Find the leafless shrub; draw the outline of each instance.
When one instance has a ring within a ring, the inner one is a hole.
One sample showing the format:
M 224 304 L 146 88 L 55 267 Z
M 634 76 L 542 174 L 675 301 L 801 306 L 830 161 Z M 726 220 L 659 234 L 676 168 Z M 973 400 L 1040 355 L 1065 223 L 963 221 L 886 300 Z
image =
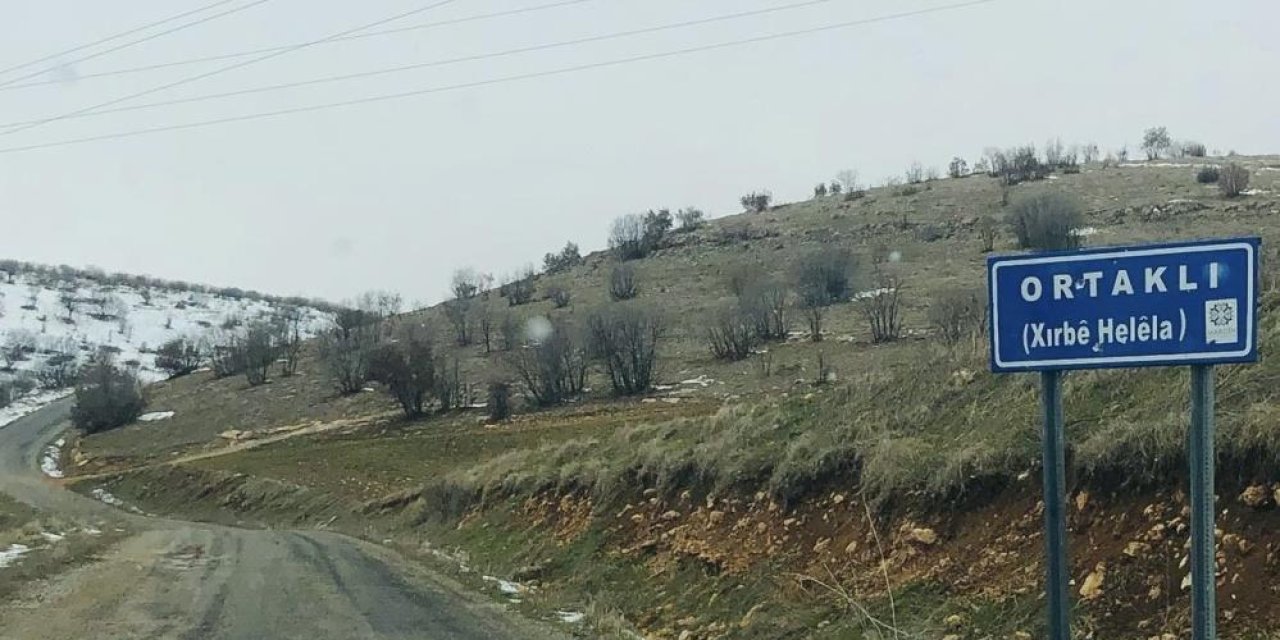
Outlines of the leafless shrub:
M 981 316 L 985 313 L 982 295 L 975 291 L 957 290 L 948 290 L 943 292 L 933 301 L 928 310 L 928 319 L 939 337 L 947 344 L 954 345 L 967 336 L 971 335 L 981 323 Z
M 346 326 L 336 322 L 333 327 L 321 334 L 318 341 L 320 357 L 328 373 L 342 394 L 356 393 L 362 390 L 368 374 L 369 360 L 377 343 L 377 326 L 368 324 Z
M 551 406 L 559 404 L 580 394 L 585 386 L 587 363 L 587 352 L 572 327 L 562 321 L 552 321 L 550 333 L 525 348 L 515 350 L 510 359 L 511 367 L 524 387 L 529 398 L 538 406 Z
M 509 278 L 500 289 L 500 295 L 505 296 L 510 306 L 517 306 L 525 304 L 532 300 L 536 291 L 535 274 L 532 267 L 528 266 L 519 273 Z
M 827 184 L 824 182 L 817 184 L 814 188 L 813 194 L 815 199 L 819 198 L 823 198 L 827 196 L 828 191 Z
M 1223 196 L 1230 198 L 1240 196 L 1248 187 L 1250 176 L 1249 171 L 1239 164 L 1233 162 L 1221 167 L 1218 183 L 1219 189 Z
M 392 339 L 378 345 L 371 353 L 368 368 L 368 378 L 382 384 L 390 395 L 399 403 L 406 416 L 413 417 L 423 414 L 428 396 L 437 386 L 435 354 L 429 329 L 420 322 L 406 321 L 394 328 Z
M 882 272 L 874 278 L 874 288 L 870 291 L 859 294 L 858 305 L 870 328 L 873 342 L 878 343 L 895 341 L 900 337 L 902 328 L 901 321 L 901 279 L 891 274 Z
M 447 411 L 464 407 L 468 402 L 468 393 L 467 386 L 462 376 L 459 360 L 455 357 L 450 361 L 437 364 L 434 389 L 434 393 L 441 411 Z
M 847 300 L 850 292 L 851 280 L 855 262 L 852 252 L 843 247 L 830 247 L 816 250 L 802 256 L 797 265 L 794 274 L 795 289 L 802 298 L 822 301 L 823 306 Z
M 621 264 L 613 267 L 610 272 L 608 286 L 610 298 L 615 301 L 629 300 L 636 297 L 639 292 L 639 282 L 634 268 L 626 264 Z
M 676 214 L 676 218 L 679 223 L 679 231 L 683 232 L 687 232 L 695 230 L 701 227 L 705 224 L 704 212 L 694 207 L 689 207 L 678 210 Z
M 924 167 L 917 161 L 911 163 L 904 174 L 905 181 L 909 184 L 915 184 L 923 182 L 925 177 Z
M 967 176 L 969 172 L 968 168 L 968 164 L 965 159 L 958 156 L 955 156 L 951 161 L 948 168 L 948 176 L 954 179 L 958 179 Z
M 1182 150 L 1185 155 L 1191 157 L 1205 157 L 1207 154 L 1207 150 L 1205 145 L 1201 143 L 1192 141 L 1190 141 L 1183 143 Z
M 1050 192 L 1026 197 L 1014 203 L 1008 215 L 1008 221 L 1021 248 L 1039 250 L 1061 250 L 1078 248 L 1082 238 L 1073 231 L 1080 227 L 1083 220 L 1082 207 L 1076 199 L 1061 193 Z
M 171 378 L 189 374 L 202 364 L 204 357 L 204 350 L 198 341 L 187 338 L 179 337 L 166 342 L 158 348 L 155 357 L 155 363 L 156 367 L 168 374 Z
M 621 395 L 632 395 L 644 392 L 651 387 L 655 371 L 658 344 L 663 335 L 663 323 L 657 314 L 631 303 L 615 305 L 597 310 L 588 316 L 587 324 L 591 354 L 603 364 L 615 393 Z
M 759 338 L 750 316 L 738 305 L 733 305 L 721 309 L 714 314 L 704 331 L 709 350 L 716 359 L 731 361 L 737 361 L 746 358 L 757 345 Z
M 301 308 L 293 306 L 285 306 L 278 310 L 272 322 L 273 328 L 273 339 L 281 365 L 281 376 L 286 377 L 295 375 L 299 362 L 303 343 L 302 330 L 302 324 L 305 313 Z M 399 306 L 399 296 L 397 295 L 384 301 L 386 305 L 382 310 L 390 315 L 398 312 Z
M 110 352 L 100 351 L 91 360 L 84 370 L 75 390 L 75 401 L 71 413 L 72 423 L 87 434 L 109 430 L 131 422 L 140 415 L 146 403 L 139 381 L 131 372 L 116 366 Z
M 744 195 L 740 198 L 740 202 L 743 208 L 747 211 L 757 213 L 761 213 L 768 210 L 772 201 L 772 194 L 767 191 L 761 191 L 759 192 L 752 192 Z
M 789 329 L 787 312 L 789 300 L 788 292 L 784 284 L 769 279 L 754 282 L 743 291 L 738 300 L 738 308 L 749 320 L 758 339 L 763 341 L 785 339 Z
M 1099 156 L 1099 146 L 1095 143 L 1086 143 L 1081 149 L 1082 158 L 1084 163 L 1090 164 L 1098 160 Z
M 6 369 L 13 370 L 19 362 L 27 360 L 30 353 L 34 352 L 37 342 L 36 336 L 30 331 L 23 329 L 14 329 L 7 333 L 3 344 L 0 348 L 0 357 L 4 360 Z
M 498 323 L 499 342 L 500 348 L 504 351 L 510 351 L 519 348 L 522 342 L 521 337 L 521 325 L 519 319 L 512 313 L 504 313 Z
M 1217 184 L 1220 178 L 1221 171 L 1217 166 L 1211 165 L 1207 165 L 1199 168 L 1196 172 L 1196 181 L 1201 184 Z
M 244 363 L 244 372 L 248 383 L 253 387 L 268 382 L 270 367 L 277 359 L 278 347 L 274 339 L 276 334 L 269 323 L 262 321 L 255 321 L 248 326 L 241 344 L 241 358 Z
M 982 243 L 982 252 L 987 253 L 993 251 L 995 241 L 999 233 L 999 226 L 996 220 L 992 216 L 984 215 L 975 224 L 978 235 Z

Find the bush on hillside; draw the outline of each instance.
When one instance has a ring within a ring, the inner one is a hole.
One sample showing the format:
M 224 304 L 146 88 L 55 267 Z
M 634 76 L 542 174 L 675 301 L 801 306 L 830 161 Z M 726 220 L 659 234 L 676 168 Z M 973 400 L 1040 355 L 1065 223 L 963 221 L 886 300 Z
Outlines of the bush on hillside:
M 769 209 L 772 201 L 772 194 L 767 191 L 762 191 L 758 192 L 752 192 L 744 195 L 740 198 L 740 202 L 745 211 L 757 213 L 761 213 Z
M 849 249 L 841 247 L 828 247 L 809 252 L 801 257 L 795 268 L 794 275 L 795 290 L 803 297 L 823 301 L 824 306 L 848 300 L 851 290 L 851 280 L 855 264 L 854 256 Z
M 1061 193 L 1049 192 L 1023 198 L 1014 203 L 1008 215 L 1008 221 L 1021 248 L 1042 251 L 1074 249 L 1080 247 L 1081 237 L 1074 232 L 1082 225 L 1083 217 L 1082 208 L 1077 199 Z
M 1230 163 L 1221 168 L 1218 184 L 1220 192 L 1226 197 L 1230 198 L 1239 196 L 1248 188 L 1250 176 L 1249 171 L 1237 163 Z
M 1196 172 L 1195 176 L 1198 183 L 1203 184 L 1215 184 L 1219 181 L 1220 171 L 1218 167 L 1210 165 L 1199 168 Z
M 621 301 L 633 299 L 638 295 L 640 288 L 638 278 L 633 267 L 625 263 L 612 268 L 609 275 L 608 288 L 610 298 L 615 301 Z
M 559 309 L 567 307 L 570 303 L 572 299 L 571 292 L 566 288 L 558 286 L 553 286 L 547 289 L 547 297 L 552 303 L 555 308 Z
M 999 226 L 995 219 L 987 214 L 978 219 L 975 225 L 979 238 L 982 244 L 982 253 L 988 253 L 994 250 L 995 241 L 999 233 Z
M 752 318 L 738 304 L 720 309 L 713 316 L 704 331 L 709 350 L 714 358 L 729 361 L 737 361 L 748 357 L 758 343 L 759 337 L 755 329 Z
M 941 340 L 946 344 L 953 345 L 978 331 L 985 315 L 985 307 L 981 294 L 970 290 L 947 290 L 938 295 L 930 304 L 927 315 L 929 322 Z
M 509 278 L 500 288 L 500 295 L 507 299 L 509 306 L 517 306 L 526 304 L 532 300 L 536 292 L 535 275 L 532 267 L 526 267 L 518 274 Z
M 497 323 L 499 342 L 500 348 L 504 351 L 510 351 L 520 347 L 522 340 L 522 335 L 521 324 L 517 316 L 511 313 L 504 313 Z
M 560 404 L 580 394 L 585 387 L 588 354 L 575 330 L 563 321 L 552 321 L 550 331 L 544 336 L 540 336 L 528 346 L 516 350 L 510 357 L 510 367 L 523 385 L 528 398 L 539 406 L 552 406 Z
M 73 385 L 78 380 L 80 365 L 75 353 L 55 353 L 49 357 L 34 370 L 34 376 L 40 387 L 47 390 L 62 389 Z
M 371 351 L 368 366 L 368 378 L 382 384 L 386 390 L 398 403 L 407 417 L 423 415 L 428 394 L 436 388 L 436 362 L 430 331 L 421 323 L 406 321 L 395 328 L 392 339 L 382 343 Z
M 891 274 L 881 272 L 874 278 L 872 290 L 858 295 L 858 306 L 868 324 L 873 342 L 880 343 L 895 341 L 901 336 L 902 327 L 901 308 L 901 279 Z
M 265 321 L 255 321 L 248 326 L 240 345 L 241 352 L 239 356 L 243 363 L 244 367 L 243 371 L 250 386 L 264 385 L 268 380 L 271 365 L 276 362 L 279 352 L 279 346 L 276 339 L 277 335 L 271 324 Z
M 827 196 L 828 190 L 827 185 L 824 181 L 823 183 L 818 183 L 814 188 L 813 192 L 814 198 L 822 198 Z
M 319 356 L 328 374 L 335 384 L 341 394 L 353 394 L 362 390 L 368 374 L 369 360 L 376 345 L 378 328 L 374 325 L 360 325 L 353 327 L 344 327 L 336 322 L 335 325 L 322 333 L 318 340 Z
M 567 242 L 564 248 L 558 253 L 547 253 L 544 257 L 544 271 L 549 274 L 558 273 L 579 265 L 583 262 L 578 245 L 572 242 Z
M 179 337 L 166 342 L 157 349 L 155 356 L 155 364 L 157 368 L 163 371 L 173 378 L 189 374 L 201 366 L 204 358 L 204 350 L 198 342 L 192 339 Z
M 462 374 L 459 360 L 455 357 L 450 361 L 442 361 L 436 365 L 435 385 L 432 390 L 441 412 L 465 407 L 470 402 L 469 388 L 464 379 Z
M 692 207 L 688 207 L 679 210 L 676 214 L 676 218 L 679 223 L 679 232 L 687 232 L 695 230 L 701 227 L 705 224 L 704 213 L 699 209 Z
M 490 422 L 499 422 L 508 419 L 511 414 L 510 398 L 511 392 L 511 384 L 501 380 L 495 380 L 488 383 L 486 405 Z
M 950 178 L 957 179 L 967 176 L 969 172 L 968 167 L 968 163 L 962 158 L 957 156 L 952 159 L 948 168 L 948 174 Z
M 485 306 L 484 301 L 477 301 L 472 298 L 457 298 L 442 303 L 442 310 L 443 314 L 453 330 L 454 339 L 457 345 L 462 346 L 470 345 L 474 339 L 474 334 L 472 330 L 474 316 L 476 315 L 475 306 Z
M 657 358 L 657 349 L 664 332 L 663 322 L 657 314 L 632 303 L 611 306 L 597 310 L 588 316 L 587 327 L 591 354 L 601 363 L 609 377 L 613 392 L 618 395 L 632 395 L 648 391 L 653 383 Z
M 30 354 L 35 351 L 37 339 L 34 333 L 24 329 L 13 329 L 6 334 L 4 342 L 0 347 L 0 356 L 3 360 L 7 370 L 13 370 L 19 362 L 27 360 Z
M 1192 141 L 1189 141 L 1182 144 L 1182 151 L 1186 156 L 1199 158 L 1207 156 L 1207 150 L 1205 145 L 1201 143 Z
M 84 370 L 74 391 L 75 403 L 70 414 L 73 424 L 87 434 L 97 433 L 122 426 L 133 421 L 142 413 L 146 403 L 138 379 L 130 372 L 115 365 L 113 358 L 108 352 L 100 351 L 91 360 Z
M 789 301 L 788 290 L 782 283 L 770 279 L 756 280 L 746 287 L 738 298 L 738 308 L 749 320 L 757 338 L 762 341 L 786 339 L 789 328 L 787 312 Z
M 492 277 L 487 274 L 482 274 L 469 267 L 456 270 L 452 275 L 450 289 L 456 299 L 471 299 L 488 290 L 492 283 Z

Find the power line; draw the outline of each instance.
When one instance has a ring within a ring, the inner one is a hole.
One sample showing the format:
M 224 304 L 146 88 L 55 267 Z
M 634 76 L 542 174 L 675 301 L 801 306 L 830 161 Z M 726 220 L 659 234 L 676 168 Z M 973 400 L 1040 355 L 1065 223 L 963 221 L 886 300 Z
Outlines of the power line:
M 244 61 L 154 87 L 56 116 L 26 124 L 0 133 L 0 136 L 9 135 L 63 119 L 75 117 L 130 100 L 207 78 L 274 58 L 336 38 L 341 37 L 450 4 L 459 0 L 439 0 L 439 1 L 350 29 L 344 30 L 319 39 L 294 45 L 287 49 L 266 54 Z M 263 3 L 268 0 L 256 0 Z
M 641 35 L 774 13 L 827 3 L 835 0 L 804 0 L 790 4 L 642 28 L 480 54 L 372 70 L 313 79 L 237 90 L 100 110 L 63 119 L 90 117 L 169 106 L 324 84 L 421 69 L 496 58 Z M 22 126 L 40 122 L 36 120 L 0 124 L 0 129 Z
M 560 1 L 509 10 L 480 14 L 464 17 L 351 35 L 327 40 L 325 44 L 336 43 L 374 37 L 378 37 L 496 18 L 525 14 L 595 1 L 596 0 L 558 0 Z M 80 75 L 76 76 L 76 81 L 152 71 L 182 66 L 240 58 L 260 54 L 286 50 L 295 45 L 283 45 L 256 49 L 118 69 Z M 34 82 L 4 86 L 0 84 L 0 91 L 16 90 L 64 83 L 57 79 L 47 79 Z
M 78 138 L 14 147 L 0 148 L 0 154 L 20 152 L 138 136 L 157 133 L 191 129 L 374 103 L 391 101 L 425 95 L 560 75 L 645 61 L 669 58 L 837 30 L 992 3 L 999 0 L 972 0 L 963 2 L 798 30 L 777 33 L 736 40 L 553 69 L 389 94 L 384 94 L 353 99 L 236 116 Z
M 104 50 L 80 57 L 64 63 L 68 65 L 76 64 L 112 53 L 196 26 L 233 14 L 243 11 L 271 0 L 254 0 L 253 2 L 183 24 L 140 38 L 126 42 Z M 47 73 L 53 69 L 45 68 L 16 77 L 0 83 L 0 87 L 6 87 L 27 79 Z
M 0 70 L 0 75 L 6 74 L 12 71 L 42 63 L 53 59 L 89 48 L 167 23 L 184 18 L 233 1 L 234 0 L 220 0 L 210 4 L 154 22 L 137 27 L 103 38 L 54 53 L 32 60 L 5 68 Z

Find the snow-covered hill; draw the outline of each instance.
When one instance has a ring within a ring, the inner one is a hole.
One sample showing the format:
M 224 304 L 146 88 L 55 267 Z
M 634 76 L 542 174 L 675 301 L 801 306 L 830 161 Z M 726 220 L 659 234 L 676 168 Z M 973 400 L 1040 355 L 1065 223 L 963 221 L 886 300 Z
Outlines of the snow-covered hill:
M 166 377 L 155 368 L 154 349 L 177 336 L 198 339 L 211 336 L 219 328 L 275 315 L 286 306 L 295 306 L 281 300 L 234 290 L 214 290 L 197 286 L 188 291 L 167 282 L 164 287 L 140 285 L 115 278 L 94 278 L 80 273 L 0 272 L 0 380 L 38 371 L 50 359 L 67 353 L 82 361 L 102 346 L 117 352 L 117 361 L 135 368 L 140 378 L 150 382 Z M 330 314 L 312 306 L 296 306 L 302 313 L 302 333 L 313 334 L 329 320 Z

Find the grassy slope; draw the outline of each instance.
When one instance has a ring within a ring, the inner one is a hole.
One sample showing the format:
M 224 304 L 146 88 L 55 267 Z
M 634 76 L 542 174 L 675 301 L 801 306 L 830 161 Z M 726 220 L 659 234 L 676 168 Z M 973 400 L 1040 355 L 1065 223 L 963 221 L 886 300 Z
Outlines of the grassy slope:
M 861 491 L 892 518 L 933 518 L 948 548 L 930 563 L 1003 548 L 1017 561 L 991 564 L 994 577 L 1023 576 L 1022 587 L 939 589 L 971 578 L 921 570 L 893 525 L 886 535 L 899 595 L 928 611 L 938 602 L 961 608 L 975 628 L 1010 631 L 1028 623 L 1025 589 L 1034 587 L 1036 543 L 973 534 L 1032 513 L 1035 493 L 1016 479 L 1036 466 L 1036 387 L 1031 376 L 991 376 L 972 346 L 949 351 L 924 338 L 872 346 L 852 305 L 831 312 L 828 341 L 770 345 L 775 376 L 762 377 L 753 361 L 723 365 L 707 358 L 697 320 L 723 297 L 723 274 L 746 259 L 760 262 L 784 276 L 795 257 L 827 240 L 851 246 L 864 257 L 897 250 L 903 258 L 890 266 L 906 280 L 906 325 L 913 335 L 924 334 L 928 300 L 942 290 L 982 285 L 982 262 L 977 235 L 968 222 L 980 214 L 998 214 L 999 188 L 987 178 L 937 181 L 912 197 L 876 190 L 852 204 L 833 197 L 720 220 L 636 265 L 647 283 L 640 301 L 665 311 L 673 329 L 664 350 L 663 382 L 708 375 L 718 382 L 709 387 L 683 386 L 680 403 L 610 403 L 523 416 L 508 427 L 482 427 L 470 413 L 299 440 L 199 463 L 200 469 L 261 475 L 321 488 L 351 504 L 396 491 L 387 508 L 421 511 L 419 531 L 463 546 L 498 569 L 551 558 L 550 591 L 595 594 L 652 628 L 675 626 L 684 610 L 724 621 L 767 599 L 789 602 L 789 615 L 775 611 L 774 629 L 733 635 L 772 637 L 829 619 L 829 594 L 807 595 L 781 576 L 804 570 L 820 576 L 819 553 L 768 554 L 737 562 L 699 560 L 696 542 L 661 535 L 654 555 L 627 555 L 625 548 L 656 535 L 668 506 L 693 519 L 689 502 L 743 495 L 755 504 L 721 508 L 751 510 L 777 500 L 783 508 L 765 524 L 769 536 L 785 515 L 830 505 L 830 492 Z M 1077 487 L 1108 495 L 1130 484 L 1142 495 L 1179 477 L 1187 375 L 1172 371 L 1075 373 L 1067 377 L 1067 413 Z M 1066 189 L 1084 198 L 1095 244 L 1243 234 L 1261 234 L 1268 248 L 1280 241 L 1280 203 L 1270 193 L 1227 202 L 1193 180 L 1190 168 L 1124 167 L 1020 186 L 1015 191 Z M 317 405 L 340 404 L 320 385 L 296 394 L 280 383 L 242 394 L 240 382 L 191 379 L 156 390 L 156 407 L 185 396 L 187 422 L 156 423 L 84 441 L 84 451 L 155 455 L 228 429 L 286 424 Z M 1220 479 L 1226 499 L 1247 483 L 1276 478 L 1275 408 L 1276 342 L 1275 296 L 1265 297 L 1262 364 L 1220 369 L 1219 420 L 1224 458 Z M 575 306 L 559 311 L 543 300 L 514 310 L 517 314 L 570 314 L 603 301 L 608 259 L 594 254 L 583 267 L 538 281 L 540 291 L 555 283 L 573 290 Z M 1176 630 L 1178 599 L 1134 609 L 1132 584 L 1090 611 L 1122 635 L 1152 615 Z M 1094 530 L 1139 509 L 1120 499 L 1080 525 L 1089 551 L 1075 560 L 1083 573 L 1121 552 L 1094 539 Z M 863 586 L 859 601 L 884 614 L 884 591 L 865 581 L 880 565 L 861 555 L 841 581 Z M 590 500 L 592 518 L 569 517 L 535 502 L 546 488 Z M 641 518 L 642 530 L 614 510 L 648 486 L 661 489 Z M 471 348 L 456 351 L 473 381 L 499 365 L 502 358 Z M 819 349 L 835 365 L 840 384 L 817 389 L 796 379 L 811 379 Z M 765 540 L 707 527 L 706 539 L 769 550 Z M 803 546 L 853 536 L 851 521 L 808 533 Z M 964 523 L 938 497 L 958 498 L 987 519 Z M 1276 190 L 1280 171 L 1254 171 L 1253 187 Z M 386 410 L 385 401 L 359 396 L 346 412 Z M 483 496 L 489 508 L 456 525 L 455 515 Z M 937 632 L 940 620 L 923 614 L 912 622 L 919 632 Z M 824 627 L 831 637 L 862 637 L 844 623 Z M 942 241 L 919 241 L 922 224 L 943 229 Z M 752 400 L 715 412 L 722 399 L 742 395 Z M 746 225 L 759 240 L 725 240 Z M 1254 519 L 1236 523 L 1243 534 L 1260 526 Z M 1107 536 L 1134 536 L 1133 522 Z M 1161 493 L 1156 502 L 1177 505 L 1178 496 Z M 314 361 L 307 360 L 302 374 L 318 377 Z M 853 625 L 875 638 L 874 623 Z M 1175 574 L 1179 548 L 1168 548 L 1173 568 Z M 1277 158 L 1254 158 L 1254 169 Z M 645 613 L 664 605 L 673 612 Z

